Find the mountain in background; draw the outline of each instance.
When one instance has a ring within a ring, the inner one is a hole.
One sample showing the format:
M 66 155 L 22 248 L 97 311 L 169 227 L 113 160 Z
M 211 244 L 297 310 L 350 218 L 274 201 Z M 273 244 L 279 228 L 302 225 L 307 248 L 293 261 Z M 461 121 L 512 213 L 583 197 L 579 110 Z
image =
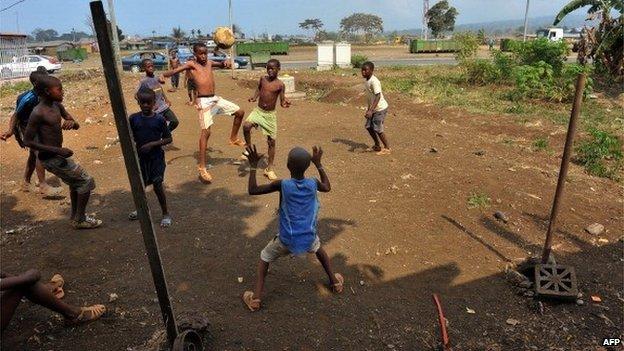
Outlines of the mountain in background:
M 515 20 L 509 20 L 486 22 L 463 24 L 458 24 L 454 27 L 456 32 L 467 31 L 476 31 L 483 29 L 486 34 L 495 35 L 502 35 L 523 32 L 524 19 L 517 19 Z M 564 19 L 557 27 L 568 28 L 572 28 L 581 27 L 589 23 L 585 21 L 586 13 L 581 12 L 568 15 Z M 529 22 L 528 29 L 529 33 L 534 34 L 537 29 L 551 27 L 554 19 L 554 14 L 551 16 L 544 16 L 529 18 Z M 404 35 L 408 34 L 415 35 L 420 35 L 421 29 L 410 29 L 397 31 L 398 34 Z

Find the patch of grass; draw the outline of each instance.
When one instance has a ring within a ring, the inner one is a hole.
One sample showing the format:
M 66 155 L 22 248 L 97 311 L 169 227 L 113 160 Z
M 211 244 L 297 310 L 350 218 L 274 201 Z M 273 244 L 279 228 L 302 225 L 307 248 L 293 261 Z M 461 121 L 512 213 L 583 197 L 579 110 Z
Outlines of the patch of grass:
M 4 96 L 7 95 L 13 95 L 21 93 L 32 88 L 32 86 L 28 80 L 24 81 L 22 81 L 11 84 L 5 84 L 0 87 L 0 95 Z
M 535 139 L 532 145 L 534 151 L 545 151 L 549 149 L 549 143 L 548 139 L 544 138 L 545 137 L 542 137 Z
M 480 193 L 471 193 L 467 201 L 468 208 L 472 209 L 475 208 L 486 208 L 490 206 L 491 199 L 486 195 L 488 194 Z
M 573 161 L 584 166 L 587 172 L 592 175 L 603 177 L 619 181 L 621 178 L 621 172 L 623 160 L 622 145 L 622 141 L 615 135 L 603 130 L 593 129 L 589 130 L 590 137 L 581 141 L 575 150 L 576 154 Z

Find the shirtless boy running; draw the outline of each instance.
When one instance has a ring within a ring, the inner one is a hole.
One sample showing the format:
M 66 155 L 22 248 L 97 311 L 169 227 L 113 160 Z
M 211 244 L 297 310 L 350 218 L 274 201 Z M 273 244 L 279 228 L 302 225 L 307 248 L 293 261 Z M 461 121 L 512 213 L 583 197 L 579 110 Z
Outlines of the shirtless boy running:
M 195 60 L 189 60 L 184 64 L 175 69 L 164 72 L 163 76 L 168 78 L 185 70 L 190 76 L 194 82 L 197 95 L 196 106 L 199 112 L 199 120 L 201 129 L 201 133 L 199 141 L 199 155 L 198 166 L 199 176 L 202 181 L 206 183 L 212 183 L 212 177 L 206 169 L 206 150 L 212 124 L 215 115 L 223 114 L 230 115 L 234 117 L 229 143 L 236 146 L 245 146 L 245 143 L 237 137 L 244 116 L 244 112 L 239 106 L 220 97 L 215 95 L 215 83 L 212 67 L 218 67 L 229 68 L 231 64 L 229 60 L 221 62 L 215 62 L 207 59 L 207 54 L 208 50 L 205 44 L 200 43 L 193 45 L 193 51 L 195 56 Z

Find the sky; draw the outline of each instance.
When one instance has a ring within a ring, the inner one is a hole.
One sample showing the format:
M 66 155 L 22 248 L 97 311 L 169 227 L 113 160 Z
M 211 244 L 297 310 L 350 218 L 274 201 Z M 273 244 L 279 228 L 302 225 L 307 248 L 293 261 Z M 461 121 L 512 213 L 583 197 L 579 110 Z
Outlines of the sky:
M 304 34 L 297 24 L 307 18 L 320 18 L 328 31 L 338 30 L 340 19 L 356 12 L 372 13 L 382 17 L 385 31 L 420 28 L 422 16 L 422 0 L 233 0 L 233 21 L 240 26 L 246 35 L 251 36 L 263 33 L 276 34 Z M 115 13 L 119 27 L 128 35 L 151 36 L 153 30 L 158 35 L 168 35 L 177 25 L 187 32 L 193 29 L 201 29 L 203 33 L 212 32 L 218 25 L 228 25 L 228 0 L 146 0 L 115 0 Z M 25 0 L 0 14 L 0 31 L 30 33 L 36 28 L 55 29 L 61 34 L 72 30 L 90 32 L 84 21 L 89 12 L 89 0 Z M 456 23 L 461 24 L 517 19 L 524 18 L 525 0 L 449 0 L 450 4 L 458 9 L 459 13 Z M 553 16 L 570 0 L 531 0 L 529 17 Z M 10 6 L 20 0 L 0 0 L 0 9 Z M 430 0 L 431 5 L 438 1 Z

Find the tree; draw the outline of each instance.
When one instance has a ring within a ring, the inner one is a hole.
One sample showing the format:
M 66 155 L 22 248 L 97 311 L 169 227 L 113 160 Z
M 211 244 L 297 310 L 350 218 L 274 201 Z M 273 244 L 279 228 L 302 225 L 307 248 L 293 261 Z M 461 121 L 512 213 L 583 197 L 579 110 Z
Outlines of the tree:
M 235 36 L 235 37 L 244 38 L 245 38 L 245 34 L 242 32 L 242 28 L 238 25 L 237 24 L 233 24 L 232 26 L 233 28 L 233 32 Z
M 46 29 L 36 28 L 32 33 L 36 41 L 50 41 L 56 39 L 58 36 L 58 32 L 52 29 Z
M 186 33 L 178 26 L 176 29 L 175 26 L 172 30 L 172 32 L 171 37 L 175 39 L 177 43 L 178 42 L 181 41 L 186 35 Z
M 201 29 L 197 29 L 196 32 L 197 32 L 197 36 L 200 37 L 201 37 L 202 31 L 201 33 Z
M 433 37 L 437 38 L 446 31 L 451 31 L 454 29 L 455 21 L 459 11 L 454 7 L 450 7 L 447 0 L 442 0 L 431 7 L 426 14 L 428 27 L 431 31 Z
M 195 36 L 195 29 L 191 29 L 191 37 L 194 38 Z
M 586 6 L 590 6 L 588 10 L 589 17 L 593 19 L 599 16 L 600 20 L 598 27 L 588 28 L 583 33 L 579 44 L 578 61 L 583 64 L 586 63 L 587 59 L 592 59 L 598 70 L 612 75 L 619 81 L 624 80 L 624 42 L 622 38 L 624 37 L 624 19 L 622 15 L 624 11 L 624 3 L 620 0 L 573 0 L 564 6 L 556 16 L 553 24 L 556 25 L 562 21 L 568 14 L 578 9 Z M 611 13 L 614 10 L 620 13 L 618 18 L 612 18 Z
M 91 15 L 89 14 L 87 14 L 83 22 L 85 25 L 89 27 L 91 34 L 91 36 L 95 37 L 95 29 L 93 20 Z
M 273 40 L 276 41 L 283 41 L 284 39 L 282 35 L 278 34 L 277 34 L 273 36 Z
M 324 25 L 322 21 L 317 18 L 313 18 L 315 19 L 307 19 L 300 23 L 299 22 L 299 27 L 305 30 L 313 30 L 315 40 L 319 40 L 319 33 L 322 29 Z
M 351 34 L 364 34 L 366 42 L 369 42 L 373 35 L 383 31 L 383 20 L 378 16 L 372 14 L 360 13 L 356 13 L 352 15 L 344 18 L 340 22 L 341 29 L 344 33 Z

